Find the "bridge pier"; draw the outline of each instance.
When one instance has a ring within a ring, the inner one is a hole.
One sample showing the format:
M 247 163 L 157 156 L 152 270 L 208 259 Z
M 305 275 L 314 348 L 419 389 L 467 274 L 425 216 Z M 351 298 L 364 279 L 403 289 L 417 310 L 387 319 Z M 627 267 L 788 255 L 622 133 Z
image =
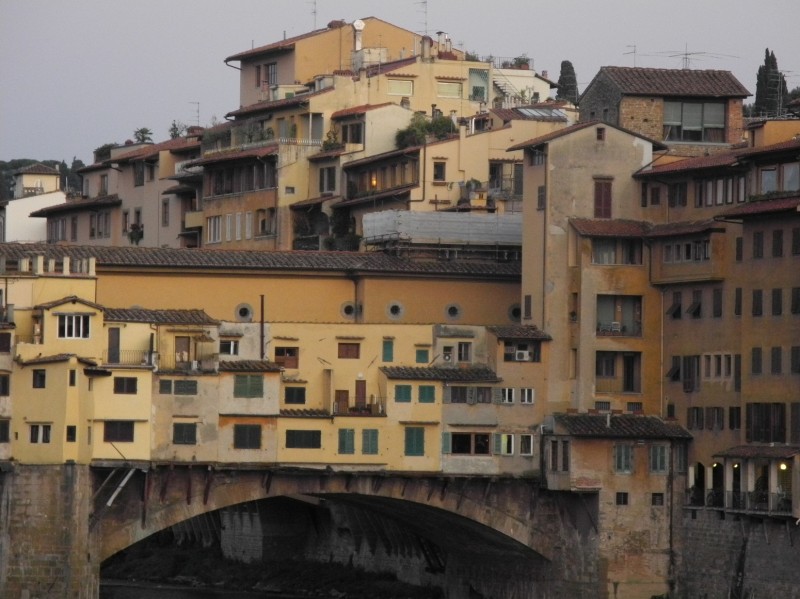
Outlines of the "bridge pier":
M 26 465 L 14 464 L 10 471 L 0 472 L 0 596 L 10 599 L 96 599 L 99 595 L 99 552 L 95 550 L 94 536 L 89 529 L 93 485 L 89 466 L 76 464 L 56 465 Z

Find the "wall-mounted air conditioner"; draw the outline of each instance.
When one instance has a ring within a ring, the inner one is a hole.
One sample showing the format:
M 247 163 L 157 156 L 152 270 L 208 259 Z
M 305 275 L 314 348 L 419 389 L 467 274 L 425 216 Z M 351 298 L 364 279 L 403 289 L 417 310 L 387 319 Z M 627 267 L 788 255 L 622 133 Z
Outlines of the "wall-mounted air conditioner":
M 519 350 L 515 352 L 515 361 L 530 361 L 531 357 L 530 351 L 524 350 Z

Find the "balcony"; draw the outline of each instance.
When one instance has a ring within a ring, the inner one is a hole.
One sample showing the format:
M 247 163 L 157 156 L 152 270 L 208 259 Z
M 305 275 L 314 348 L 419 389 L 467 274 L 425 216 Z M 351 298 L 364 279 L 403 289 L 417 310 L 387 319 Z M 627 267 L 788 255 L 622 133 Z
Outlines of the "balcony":
M 725 491 L 714 489 L 703 491 L 694 487 L 686 491 L 685 503 L 686 507 L 703 507 L 721 509 L 728 511 L 753 514 L 760 514 L 774 516 L 792 516 L 792 493 L 782 492 L 770 493 L 766 491 Z
M 356 416 L 360 417 L 377 416 L 383 417 L 385 414 L 386 398 L 371 396 L 362 400 L 355 398 L 341 398 L 334 401 L 333 408 L 333 414 L 337 416 Z
M 625 377 L 597 377 L 595 380 L 595 393 L 641 393 L 640 384 L 634 380 L 630 380 Z
M 124 365 L 129 366 L 133 365 L 148 366 L 152 366 L 158 364 L 158 354 L 148 349 L 131 349 L 129 350 L 122 350 L 112 351 L 104 350 L 102 356 L 102 363 L 106 365 Z
M 205 372 L 203 373 L 217 372 L 219 365 L 219 354 L 198 352 L 192 354 L 186 355 L 186 351 L 179 354 L 167 353 L 158 356 L 157 365 L 160 371 L 195 372 Z
M 625 337 L 642 337 L 642 329 L 641 322 L 634 322 L 630 325 L 616 321 L 603 321 L 597 323 L 596 336 L 602 336 Z

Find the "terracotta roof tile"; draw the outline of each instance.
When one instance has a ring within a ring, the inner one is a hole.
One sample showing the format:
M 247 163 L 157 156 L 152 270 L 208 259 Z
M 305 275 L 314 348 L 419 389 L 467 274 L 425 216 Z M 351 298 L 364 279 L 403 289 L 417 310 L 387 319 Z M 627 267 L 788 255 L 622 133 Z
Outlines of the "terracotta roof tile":
M 39 209 L 30 213 L 31 217 L 46 217 L 52 215 L 87 210 L 93 210 L 121 205 L 122 201 L 116 193 L 110 195 L 102 196 L 89 199 L 82 199 L 70 201 Z
M 64 362 L 76 356 L 76 354 L 64 353 L 45 356 L 41 356 L 20 362 L 21 365 L 26 366 L 43 364 Z M 96 366 L 97 364 L 95 361 L 87 358 L 77 357 L 77 361 L 88 366 Z
M 212 318 L 200 309 L 155 309 L 133 308 L 104 308 L 104 319 L 108 322 L 134 322 L 155 324 L 208 325 L 216 325 L 220 322 Z
M 329 412 L 321 409 L 280 409 L 279 414 L 283 417 L 308 418 L 327 418 L 331 416 Z
M 202 157 L 188 163 L 189 166 L 197 166 L 250 158 L 259 158 L 270 155 L 276 155 L 278 152 L 278 144 L 275 143 L 264 146 L 244 149 L 230 149 L 206 154 Z
M 326 196 L 322 196 L 299 201 L 294 203 L 289 206 L 291 210 L 297 210 L 307 208 L 321 204 L 327 201 L 336 201 L 341 199 L 341 196 L 337 195 L 330 195 Z
M 235 360 L 233 361 L 219 361 L 219 371 L 224 372 L 281 372 L 281 366 L 266 360 Z
M 13 172 L 12 175 L 27 174 L 59 175 L 59 170 L 37 162 L 20 168 Z
M 309 99 L 333 91 L 334 87 L 330 87 L 314 92 L 296 95 L 290 98 L 260 102 L 246 106 L 230 112 L 225 115 L 226 118 L 235 117 L 282 108 L 302 105 Z
M 598 219 L 572 218 L 568 221 L 578 233 L 587 237 L 642 237 L 646 235 L 652 227 L 650 223 L 639 221 L 619 219 Z
M 642 438 L 663 439 L 667 438 L 686 439 L 691 439 L 692 435 L 675 421 L 666 421 L 656 416 L 634 415 L 621 414 L 617 415 L 605 414 L 555 414 L 554 419 L 556 424 L 561 427 L 570 435 L 580 437 L 621 438 Z
M 515 145 L 508 148 L 507 151 L 511 151 L 528 148 L 529 147 L 541 145 L 569 134 L 598 124 L 598 121 L 588 121 L 584 122 L 578 123 L 526 141 Z
M 136 160 L 140 160 L 157 157 L 160 151 L 184 150 L 198 148 L 200 148 L 200 141 L 196 139 L 187 139 L 185 136 L 176 138 L 157 143 L 144 146 L 127 153 L 120 154 L 104 162 L 109 163 L 121 163 Z
M 650 231 L 646 236 L 649 238 L 681 236 L 703 233 L 711 231 L 725 231 L 725 227 L 713 219 L 708 220 L 676 222 L 654 225 Z
M 365 273 L 455 276 L 502 278 L 518 278 L 520 274 L 520 262 L 486 263 L 478 262 L 442 261 L 420 262 L 376 252 L 304 251 L 260 251 L 209 249 L 163 248 L 128 246 L 87 246 L 38 243 L 0 243 L 0 255 L 12 260 L 42 256 L 59 260 L 66 256 L 74 260 L 94 257 L 99 270 L 115 267 L 131 267 L 151 269 L 178 268 L 185 272 L 194 269 L 214 269 L 260 272 L 286 271 L 339 272 L 356 270 Z
M 326 27 L 288 38 L 235 54 L 224 59 L 224 62 L 237 61 L 262 54 L 271 52 L 288 50 L 293 48 L 296 42 L 305 39 L 316 36 L 329 30 L 330 29 Z
M 494 371 L 487 367 L 483 366 L 455 367 L 433 366 L 428 367 L 384 366 L 379 368 L 389 379 L 438 381 L 453 382 L 499 382 L 500 380 Z
M 411 56 L 406 58 L 371 66 L 366 69 L 366 77 L 372 77 L 389 73 L 403 67 L 416 63 L 418 59 L 418 56 Z
M 333 112 L 330 117 L 332 119 L 336 119 L 356 115 L 364 114 L 369 111 L 384 107 L 394 105 L 390 102 L 385 102 L 385 103 L 370 105 L 372 104 L 366 104 L 358 106 L 347 108 Z
M 756 200 L 752 200 L 734 207 L 717 215 L 721 219 L 728 218 L 742 218 L 750 216 L 756 216 L 786 212 L 800 212 L 800 195 L 796 195 L 791 197 L 775 198 Z
M 796 445 L 764 445 L 753 444 L 733 447 L 714 454 L 714 457 L 743 458 L 760 458 L 783 459 L 790 459 L 796 455 L 800 454 L 800 446 Z
M 551 340 L 552 338 L 546 333 L 533 325 L 507 325 L 505 326 L 490 326 L 486 328 L 495 334 L 498 338 L 503 339 L 536 340 Z
M 626 95 L 646 95 L 670 97 L 735 97 L 742 98 L 752 95 L 729 71 L 716 70 L 670 69 L 606 66 L 601 68 L 595 78 L 605 75 Z
M 69 303 L 78 303 L 100 310 L 104 309 L 100 305 L 74 295 L 71 295 L 44 303 L 35 305 L 34 308 L 48 310 Z
M 405 200 L 412 189 L 417 188 L 418 184 L 411 184 L 394 188 L 381 192 L 368 194 L 358 197 L 347 199 L 343 199 L 334 205 L 338 208 L 348 206 L 361 205 L 380 200 L 390 199 Z

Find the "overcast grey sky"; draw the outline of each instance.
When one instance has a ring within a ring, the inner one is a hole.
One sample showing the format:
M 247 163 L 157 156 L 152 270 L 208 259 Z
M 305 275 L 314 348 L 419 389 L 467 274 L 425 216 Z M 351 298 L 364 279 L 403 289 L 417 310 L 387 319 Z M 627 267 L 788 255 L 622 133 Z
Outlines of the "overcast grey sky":
M 351 21 L 372 15 L 419 33 L 447 31 L 456 47 L 486 55 L 513 57 L 524 53 L 532 58 L 536 71 L 548 70 L 550 78 L 557 80 L 562 59 L 573 61 L 581 91 L 603 65 L 634 66 L 634 45 L 636 66 L 680 68 L 686 51 L 692 68 L 731 70 L 753 94 L 756 76 L 767 46 L 774 51 L 791 88 L 800 86 L 800 0 L 671 0 L 664 2 L 641 0 L 426 0 L 41 0 L 0 0 L 0 160 L 23 158 L 70 160 L 75 156 L 90 164 L 93 149 L 108 142 L 123 143 L 140 126 L 152 129 L 156 141 L 167 139 L 171 120 L 197 123 L 197 102 L 202 126 L 238 107 L 238 71 L 222 63 L 225 56 L 318 28 L 337 18 Z

